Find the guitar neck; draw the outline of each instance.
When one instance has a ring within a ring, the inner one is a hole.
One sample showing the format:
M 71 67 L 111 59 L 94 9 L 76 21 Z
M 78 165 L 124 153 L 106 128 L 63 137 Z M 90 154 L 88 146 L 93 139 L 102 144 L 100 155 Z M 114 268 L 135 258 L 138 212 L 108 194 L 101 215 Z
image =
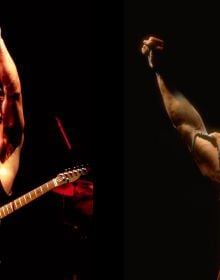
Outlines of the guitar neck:
M 3 205 L 5 206 L 0 207 L 0 219 L 4 218 L 5 217 L 24 206 L 36 199 L 44 194 L 48 192 L 57 186 L 58 186 L 56 179 L 53 179 L 40 186 L 21 196 L 7 204 Z

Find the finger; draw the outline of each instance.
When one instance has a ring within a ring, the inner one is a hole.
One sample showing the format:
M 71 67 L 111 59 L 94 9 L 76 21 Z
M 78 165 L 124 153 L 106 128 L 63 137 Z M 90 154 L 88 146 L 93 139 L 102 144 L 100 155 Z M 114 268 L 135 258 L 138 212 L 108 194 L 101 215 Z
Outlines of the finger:
M 163 44 L 165 42 L 163 40 L 156 37 L 151 36 L 147 39 L 150 41 L 152 41 Z
M 164 43 L 162 42 L 157 42 L 153 40 L 144 40 L 143 43 L 144 44 L 150 47 L 159 46 L 163 47 L 164 45 Z
M 155 39 L 151 37 L 147 40 L 143 40 L 143 44 L 144 44 L 150 47 L 154 47 L 155 45 L 155 47 L 159 46 L 163 47 L 164 46 L 164 42 L 162 40 L 155 38 Z
M 150 51 L 152 48 L 152 46 L 151 46 L 144 44 L 141 49 L 141 53 L 144 55 L 148 55 Z M 157 46 L 153 47 L 154 49 L 154 50 L 161 51 L 165 48 L 162 46 Z
M 141 53 L 144 55 L 149 53 L 150 49 L 148 45 L 144 44 L 141 49 Z

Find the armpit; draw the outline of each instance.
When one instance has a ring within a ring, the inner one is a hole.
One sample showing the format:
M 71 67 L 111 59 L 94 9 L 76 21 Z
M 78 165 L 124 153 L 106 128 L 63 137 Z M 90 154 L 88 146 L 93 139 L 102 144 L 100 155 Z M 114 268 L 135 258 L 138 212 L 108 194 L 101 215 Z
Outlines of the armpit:
M 196 138 L 199 137 L 208 141 L 216 148 L 217 148 L 217 150 L 219 149 L 216 138 L 214 136 L 210 135 L 206 132 L 198 131 L 197 133 L 196 131 L 193 137 L 191 149 L 192 152 L 194 152 L 195 146 Z
M 200 170 L 203 175 L 209 177 L 213 182 L 217 182 L 220 183 L 220 162 L 219 158 L 220 154 L 218 144 L 216 138 L 211 135 L 205 134 L 196 133 L 194 137 L 194 142 L 192 147 L 193 155 L 194 158 Z

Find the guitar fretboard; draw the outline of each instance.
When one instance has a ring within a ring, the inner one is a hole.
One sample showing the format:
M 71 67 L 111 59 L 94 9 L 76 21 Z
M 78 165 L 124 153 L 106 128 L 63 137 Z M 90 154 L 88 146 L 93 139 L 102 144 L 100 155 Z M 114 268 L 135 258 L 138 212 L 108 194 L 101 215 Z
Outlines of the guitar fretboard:
M 59 173 L 56 178 L 54 178 L 38 187 L 25 194 L 10 202 L 0 207 L 0 219 L 4 218 L 5 217 L 34 200 L 53 189 L 54 188 L 62 185 L 66 183 L 70 183 L 75 181 L 80 178 L 81 175 L 85 175 L 88 173 L 88 169 L 84 167 L 83 168 L 79 168 L 71 170 L 67 170 L 63 173 Z
M 56 179 L 53 179 L 42 185 L 23 195 L 7 204 L 3 205 L 5 206 L 0 207 L 0 219 L 4 218 L 5 217 L 34 200 L 53 189 L 53 188 L 57 186 L 57 182 Z

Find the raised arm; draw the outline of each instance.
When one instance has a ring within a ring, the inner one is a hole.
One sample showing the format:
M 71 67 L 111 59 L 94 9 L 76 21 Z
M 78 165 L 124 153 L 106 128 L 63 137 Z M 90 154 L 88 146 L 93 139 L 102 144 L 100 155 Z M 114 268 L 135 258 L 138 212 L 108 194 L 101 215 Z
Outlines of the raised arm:
M 149 65 L 155 72 L 157 82 L 165 108 L 170 119 L 174 126 L 181 136 L 183 140 L 193 154 L 193 156 L 200 170 L 204 176 L 208 176 L 213 182 L 220 184 L 220 171 L 218 145 L 219 147 L 220 134 L 216 133 L 208 134 L 207 130 L 201 117 L 197 110 L 194 107 L 184 96 L 184 95 L 174 88 L 170 87 L 160 68 L 159 57 L 163 51 L 164 47 L 164 41 L 155 37 L 150 37 L 143 41 L 141 52 L 147 58 Z
M 0 179 L 1 185 L 5 191 L 5 192 L 9 194 L 11 190 L 13 182 L 17 173 L 19 165 L 20 154 L 21 148 L 23 144 L 24 132 L 24 120 L 22 103 L 21 86 L 16 66 L 11 56 L 8 51 L 4 41 L 0 33 Z

